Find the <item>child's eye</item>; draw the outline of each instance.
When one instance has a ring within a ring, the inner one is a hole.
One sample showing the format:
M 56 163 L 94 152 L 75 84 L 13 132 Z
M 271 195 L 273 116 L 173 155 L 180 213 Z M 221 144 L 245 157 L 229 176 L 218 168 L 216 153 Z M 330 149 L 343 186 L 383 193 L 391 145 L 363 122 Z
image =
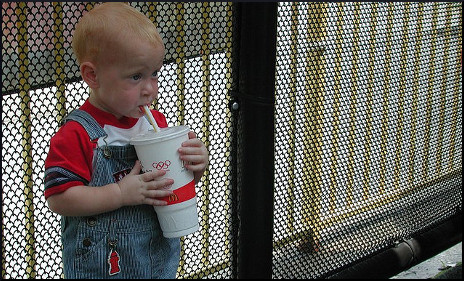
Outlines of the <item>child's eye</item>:
M 158 71 L 156 71 L 152 73 L 152 77 L 157 78 L 158 76 Z
M 141 79 L 141 75 L 139 74 L 135 74 L 137 75 L 133 75 L 132 78 L 132 79 L 137 81 L 137 80 Z

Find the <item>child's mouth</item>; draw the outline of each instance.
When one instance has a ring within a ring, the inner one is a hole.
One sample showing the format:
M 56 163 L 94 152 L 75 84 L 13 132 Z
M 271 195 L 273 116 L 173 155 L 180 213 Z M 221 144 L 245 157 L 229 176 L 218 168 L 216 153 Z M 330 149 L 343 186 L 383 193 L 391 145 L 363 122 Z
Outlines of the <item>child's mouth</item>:
M 147 104 L 145 105 L 141 105 L 137 108 L 139 108 L 139 112 L 143 114 L 144 114 L 144 106 L 148 106 L 149 108 L 149 105 Z

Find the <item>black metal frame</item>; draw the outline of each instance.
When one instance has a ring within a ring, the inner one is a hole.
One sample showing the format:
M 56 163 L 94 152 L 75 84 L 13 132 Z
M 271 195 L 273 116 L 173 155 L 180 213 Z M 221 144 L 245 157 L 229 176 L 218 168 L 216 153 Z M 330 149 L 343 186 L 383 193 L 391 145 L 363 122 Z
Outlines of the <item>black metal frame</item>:
M 237 103 L 239 114 L 237 149 L 239 162 L 237 180 L 239 201 L 238 212 L 239 216 L 237 269 L 239 278 L 270 278 L 272 274 L 272 236 L 274 169 L 274 121 L 276 48 L 277 28 L 277 2 L 271 3 L 237 3 L 236 10 L 240 25 L 238 60 L 238 84 Z

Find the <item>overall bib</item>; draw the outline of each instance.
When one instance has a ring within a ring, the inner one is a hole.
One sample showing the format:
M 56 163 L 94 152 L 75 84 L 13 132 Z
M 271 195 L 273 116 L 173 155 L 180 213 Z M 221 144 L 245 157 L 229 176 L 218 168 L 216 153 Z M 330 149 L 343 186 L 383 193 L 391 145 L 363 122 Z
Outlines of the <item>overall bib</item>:
M 114 211 L 88 217 L 69 217 L 63 216 L 61 221 L 62 235 L 64 274 L 65 278 L 118 278 L 122 279 L 141 278 L 175 278 L 180 256 L 180 238 L 170 239 L 164 238 L 153 206 L 145 205 L 137 206 L 126 206 Z M 90 188 L 95 188 L 116 182 L 133 168 L 137 157 L 133 145 L 119 146 L 97 146 L 94 151 L 92 177 L 89 184 Z M 78 122 L 84 127 L 92 142 L 101 137 L 106 137 L 106 134 L 94 118 L 84 111 L 80 110 L 75 110 L 66 117 L 64 121 L 73 120 Z

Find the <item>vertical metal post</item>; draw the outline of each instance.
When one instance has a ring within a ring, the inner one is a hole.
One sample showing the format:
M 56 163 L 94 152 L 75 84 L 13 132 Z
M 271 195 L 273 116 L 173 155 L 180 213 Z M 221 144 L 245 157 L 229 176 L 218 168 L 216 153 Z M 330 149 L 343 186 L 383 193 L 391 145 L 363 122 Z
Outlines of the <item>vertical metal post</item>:
M 238 128 L 238 165 L 239 210 L 238 265 L 238 278 L 271 278 L 272 272 L 272 256 L 274 172 L 274 121 L 275 87 L 276 46 L 277 26 L 277 3 L 258 3 L 248 2 L 238 4 L 240 26 L 239 77 L 238 95 L 240 106 L 240 114 Z
M 65 117 L 67 113 L 66 106 L 66 72 L 65 67 L 66 63 L 65 58 L 65 49 L 64 45 L 65 39 L 63 34 L 64 32 L 64 27 L 63 20 L 64 16 L 63 10 L 63 6 L 61 2 L 53 2 L 53 16 L 54 22 L 53 27 L 54 35 L 53 39 L 54 47 L 53 52 L 55 63 L 55 72 L 56 76 L 55 85 L 56 85 L 57 111 L 58 112 L 57 121 L 59 122 Z
M 36 260 L 34 216 L 34 208 L 33 199 L 34 195 L 33 188 L 33 176 L 32 137 L 31 107 L 30 106 L 31 99 L 29 91 L 31 87 L 29 80 L 30 75 L 29 68 L 29 62 L 28 31 L 28 18 L 29 12 L 28 3 L 20 2 L 16 10 L 16 14 L 18 18 L 16 24 L 18 32 L 17 36 L 18 46 L 19 67 L 18 78 L 20 86 L 20 102 L 21 114 L 20 118 L 22 138 L 21 142 L 22 150 L 21 156 L 24 162 L 22 166 L 23 172 L 24 195 L 25 231 L 25 252 L 26 250 L 25 258 L 27 264 L 25 270 L 28 278 L 35 278 L 37 273 L 36 266 Z
M 186 71 L 185 64 L 186 59 L 185 50 L 186 45 L 185 40 L 185 15 L 185 10 L 183 2 L 177 2 L 175 6 L 176 38 L 177 45 L 176 50 L 178 56 L 176 59 L 177 69 L 176 67 L 177 80 L 177 93 L 178 99 L 176 103 L 178 109 L 177 112 L 177 121 L 176 125 L 180 125 L 184 124 L 185 120 L 185 75 Z
M 321 212 L 322 189 L 323 161 L 323 139 L 325 91 L 324 86 L 326 83 L 326 67 L 327 63 L 324 54 L 326 50 L 321 44 L 327 37 L 327 17 L 328 3 L 306 3 L 306 13 L 308 17 L 303 35 L 305 35 L 302 40 L 309 43 L 308 49 L 303 48 L 305 55 L 305 70 L 304 93 L 302 96 L 305 110 L 304 113 L 298 113 L 297 119 L 304 120 L 303 124 L 298 125 L 298 130 L 303 132 L 303 144 L 304 149 L 301 179 L 303 183 L 302 189 L 305 200 L 301 203 L 302 209 L 302 215 L 304 228 L 303 237 L 301 246 L 315 249 L 319 246 L 320 234 L 323 227 Z
M 210 26 L 212 19 L 210 15 L 211 11 L 211 7 L 209 2 L 204 2 L 201 4 L 202 18 L 202 24 L 201 28 L 202 40 L 202 44 L 201 49 L 202 53 L 201 57 L 202 65 L 202 75 L 201 79 L 203 83 L 201 92 L 203 93 L 202 104 L 202 115 L 204 119 L 203 126 L 206 129 L 202 135 L 203 136 L 199 136 L 209 151 L 210 149 L 210 133 L 211 125 L 210 121 L 211 115 L 211 59 L 210 60 L 212 45 L 210 38 L 211 30 Z M 202 238 L 202 260 L 205 265 L 209 265 L 210 261 L 210 238 L 211 228 L 209 219 L 211 207 L 210 198 L 210 192 L 208 187 L 210 184 L 210 168 L 208 167 L 205 172 L 202 179 L 203 183 L 201 193 L 201 200 L 204 205 L 203 213 Z

